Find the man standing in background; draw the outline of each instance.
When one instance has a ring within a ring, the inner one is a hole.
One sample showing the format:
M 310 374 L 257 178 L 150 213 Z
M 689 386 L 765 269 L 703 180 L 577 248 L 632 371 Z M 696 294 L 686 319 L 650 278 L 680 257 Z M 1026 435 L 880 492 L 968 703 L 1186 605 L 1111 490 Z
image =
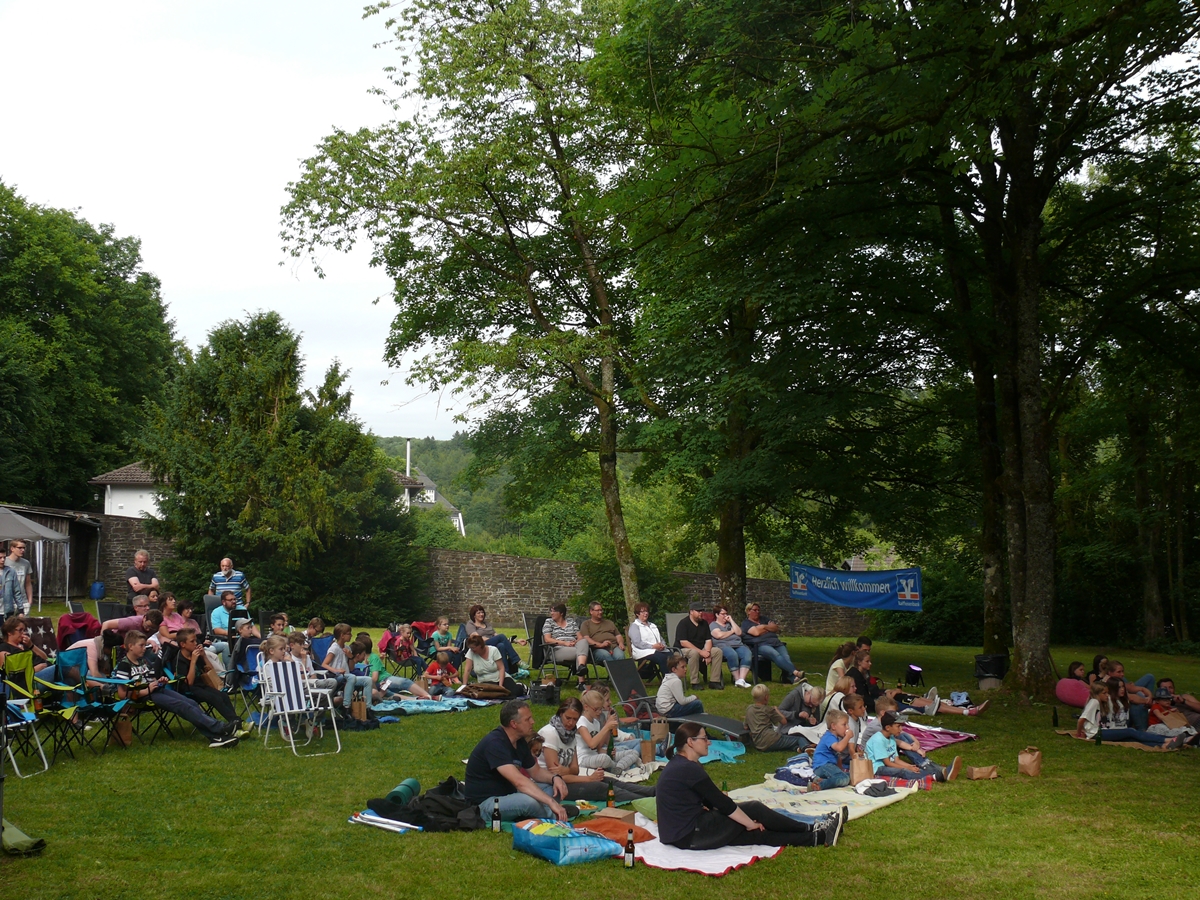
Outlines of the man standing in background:
M 32 563 L 26 558 L 27 546 L 26 541 L 17 539 L 9 542 L 8 553 L 4 563 L 5 567 L 14 570 L 24 593 L 25 605 L 24 609 L 19 611 L 28 614 L 31 610 L 33 594 L 32 589 Z
M 220 563 L 220 570 L 212 576 L 208 591 L 209 595 L 217 596 L 221 595 L 226 591 L 232 591 L 237 601 L 238 608 L 248 609 L 251 602 L 251 589 L 248 581 L 243 572 L 235 570 L 231 558 L 223 558 Z

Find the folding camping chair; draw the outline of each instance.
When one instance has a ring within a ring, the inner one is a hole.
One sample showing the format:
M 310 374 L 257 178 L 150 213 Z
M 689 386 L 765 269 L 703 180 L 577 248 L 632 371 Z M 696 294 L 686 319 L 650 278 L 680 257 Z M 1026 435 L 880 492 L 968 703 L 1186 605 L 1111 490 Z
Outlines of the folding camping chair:
M 605 663 L 611 681 L 620 701 L 630 713 L 640 719 L 648 719 L 656 715 L 654 700 L 643 683 L 633 659 L 611 660 Z M 744 723 L 731 718 L 707 714 L 668 718 L 669 723 L 693 722 L 722 733 L 744 743 L 747 736 Z
M 39 678 L 38 682 L 49 690 L 60 707 L 73 710 L 78 729 L 64 729 L 64 747 L 54 746 L 54 760 L 63 748 L 73 757 L 70 747 L 70 739 L 97 754 L 95 743 L 99 738 L 101 748 L 106 747 L 117 719 L 129 701 L 105 696 L 102 687 L 89 685 L 88 659 L 87 650 L 81 649 L 60 651 L 55 662 L 54 677 L 55 683 L 51 684 Z M 103 683 L 124 683 L 102 678 Z
M 68 601 L 67 603 L 68 609 L 70 613 L 81 613 L 85 611 L 82 603 L 74 601 Z
M 55 707 L 54 702 L 47 702 L 48 698 L 39 696 L 43 682 L 39 682 L 34 670 L 35 661 L 32 649 L 20 652 L 7 654 L 3 668 L 3 680 L 8 696 L 7 705 L 20 711 L 19 720 L 30 723 L 32 737 L 20 727 L 20 722 L 15 720 L 12 732 L 18 743 L 28 755 L 38 755 L 45 761 L 41 738 L 37 733 L 38 726 L 45 727 L 47 739 L 53 748 L 70 739 L 64 733 L 73 717 L 71 713 Z M 37 699 L 41 699 L 42 711 L 37 710 Z M 45 771 L 49 766 L 48 762 L 41 771 Z M 13 750 L 10 744 L 10 758 Z
M 335 754 L 341 751 L 340 738 L 329 692 L 315 692 L 310 690 L 298 663 L 292 659 L 279 662 L 267 661 L 261 667 L 263 701 L 267 709 L 265 726 L 264 748 L 269 750 L 269 740 L 273 723 L 278 723 L 281 734 L 291 748 L 294 755 L 308 757 Z M 295 732 L 303 724 L 307 724 L 307 739 L 302 746 L 308 746 L 316 732 L 318 718 L 321 714 L 317 696 L 323 694 L 329 705 L 329 717 L 335 737 L 336 749 L 332 751 L 299 754 L 295 741 Z
M 97 601 L 97 618 L 102 623 L 111 619 L 118 619 L 126 616 L 127 608 L 126 604 L 107 601 Z
M 47 771 L 50 766 L 37 731 L 37 715 L 31 711 L 27 711 L 22 705 L 10 701 L 7 684 L 0 683 L 0 703 L 3 709 L 3 719 L 0 725 L 4 730 L 3 743 L 15 775 L 22 779 Z M 20 771 L 14 748 L 19 748 L 22 756 L 31 756 L 40 758 L 43 768 L 25 775 Z
M 527 633 L 530 647 L 530 672 L 537 670 L 543 682 L 548 676 L 558 680 L 558 667 L 565 667 L 568 671 L 568 678 L 575 674 L 574 661 L 566 663 L 556 661 L 553 652 L 549 652 L 549 648 L 543 644 L 543 625 L 550 617 L 546 615 L 536 615 L 531 618 L 530 614 L 522 613 L 523 623 Z

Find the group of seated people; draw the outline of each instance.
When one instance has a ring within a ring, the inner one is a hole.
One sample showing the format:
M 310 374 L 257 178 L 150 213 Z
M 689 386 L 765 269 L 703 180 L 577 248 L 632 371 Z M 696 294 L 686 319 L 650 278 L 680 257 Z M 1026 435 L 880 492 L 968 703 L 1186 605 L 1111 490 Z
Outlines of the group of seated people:
M 1152 674 L 1147 674 L 1135 681 L 1127 680 L 1123 663 L 1098 653 L 1089 672 L 1083 662 L 1074 661 L 1068 666 L 1067 683 L 1075 681 L 1088 685 L 1088 698 L 1078 719 L 1075 731 L 1077 737 L 1103 741 L 1134 742 L 1150 747 L 1177 749 L 1186 745 L 1200 746 L 1200 703 L 1193 695 L 1177 693 L 1173 678 L 1165 677 L 1156 680 Z
M 677 627 L 673 647 L 666 646 L 657 625 L 649 621 L 650 608 L 645 602 L 634 605 L 635 619 L 629 625 L 628 634 L 633 658 L 639 661 L 644 679 L 652 673 L 651 666 L 657 666 L 664 679 L 674 670 L 673 656 L 680 655 L 685 660 L 689 683 L 695 690 L 704 686 L 700 678 L 701 664 L 708 668 L 708 686 L 714 689 L 723 688 L 722 663 L 728 664 L 735 687 L 751 688 L 748 681 L 754 650 L 779 668 L 786 682 L 798 682 L 805 674 L 792 663 L 786 646 L 779 637 L 780 627 L 776 620 L 762 618 L 760 604 L 752 602 L 745 606 L 745 617 L 740 624 L 734 622 L 727 606 L 719 603 L 713 610 L 711 623 L 699 604 L 692 604 L 687 617 Z
M 528 702 L 516 698 L 501 705 L 499 726 L 486 734 L 472 750 L 466 765 L 464 795 L 488 822 L 496 812 L 502 821 L 543 818 L 565 821 L 577 813 L 574 800 L 605 800 L 611 790 L 615 800 L 655 796 L 660 840 L 683 849 L 703 850 L 741 844 L 763 844 L 777 846 L 835 846 L 848 818 L 848 809 L 802 820 L 786 816 L 756 802 L 738 804 L 717 788 L 698 761 L 708 753 L 708 737 L 699 723 L 680 723 L 667 750 L 668 762 L 654 787 L 645 787 L 613 780 L 613 770 L 600 765 L 589 775 L 580 775 L 580 765 L 588 766 L 589 751 L 595 762 L 615 764 L 613 757 L 597 753 L 593 741 L 601 742 L 606 731 L 617 737 L 620 733 L 613 714 L 602 706 L 603 696 L 565 701 L 547 726 L 538 731 Z

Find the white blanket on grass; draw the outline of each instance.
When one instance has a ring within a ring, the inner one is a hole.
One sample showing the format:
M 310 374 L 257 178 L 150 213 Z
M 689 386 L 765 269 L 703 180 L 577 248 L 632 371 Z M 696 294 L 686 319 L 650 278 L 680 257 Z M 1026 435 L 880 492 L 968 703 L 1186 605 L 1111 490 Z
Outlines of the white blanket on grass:
M 651 840 L 635 844 L 636 855 L 639 861 L 651 867 L 668 870 L 687 871 L 710 876 L 721 876 L 733 870 L 747 866 L 761 859 L 771 858 L 779 854 L 783 848 L 763 845 L 750 845 L 720 848 L 700 851 L 682 849 L 659 842 L 657 824 L 639 813 L 635 816 L 635 824 L 650 831 L 655 837 Z

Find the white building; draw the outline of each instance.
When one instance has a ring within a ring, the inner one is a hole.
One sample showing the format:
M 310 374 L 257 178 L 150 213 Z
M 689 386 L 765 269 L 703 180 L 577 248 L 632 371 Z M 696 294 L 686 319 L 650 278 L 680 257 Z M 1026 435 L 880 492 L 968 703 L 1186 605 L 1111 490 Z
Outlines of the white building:
M 461 535 L 465 536 L 465 524 L 461 511 L 446 499 L 437 489 L 436 484 L 417 467 L 411 465 L 409 470 L 415 470 L 415 475 L 402 473 L 396 470 L 389 470 L 393 477 L 403 490 L 401 502 L 406 510 L 412 507 L 427 509 L 438 507 L 444 509 L 450 522 Z
M 158 517 L 159 513 L 154 493 L 155 482 L 149 470 L 140 461 L 103 474 L 89 481 L 91 485 L 104 487 L 104 511 L 106 515 L 141 518 L 147 515 Z

